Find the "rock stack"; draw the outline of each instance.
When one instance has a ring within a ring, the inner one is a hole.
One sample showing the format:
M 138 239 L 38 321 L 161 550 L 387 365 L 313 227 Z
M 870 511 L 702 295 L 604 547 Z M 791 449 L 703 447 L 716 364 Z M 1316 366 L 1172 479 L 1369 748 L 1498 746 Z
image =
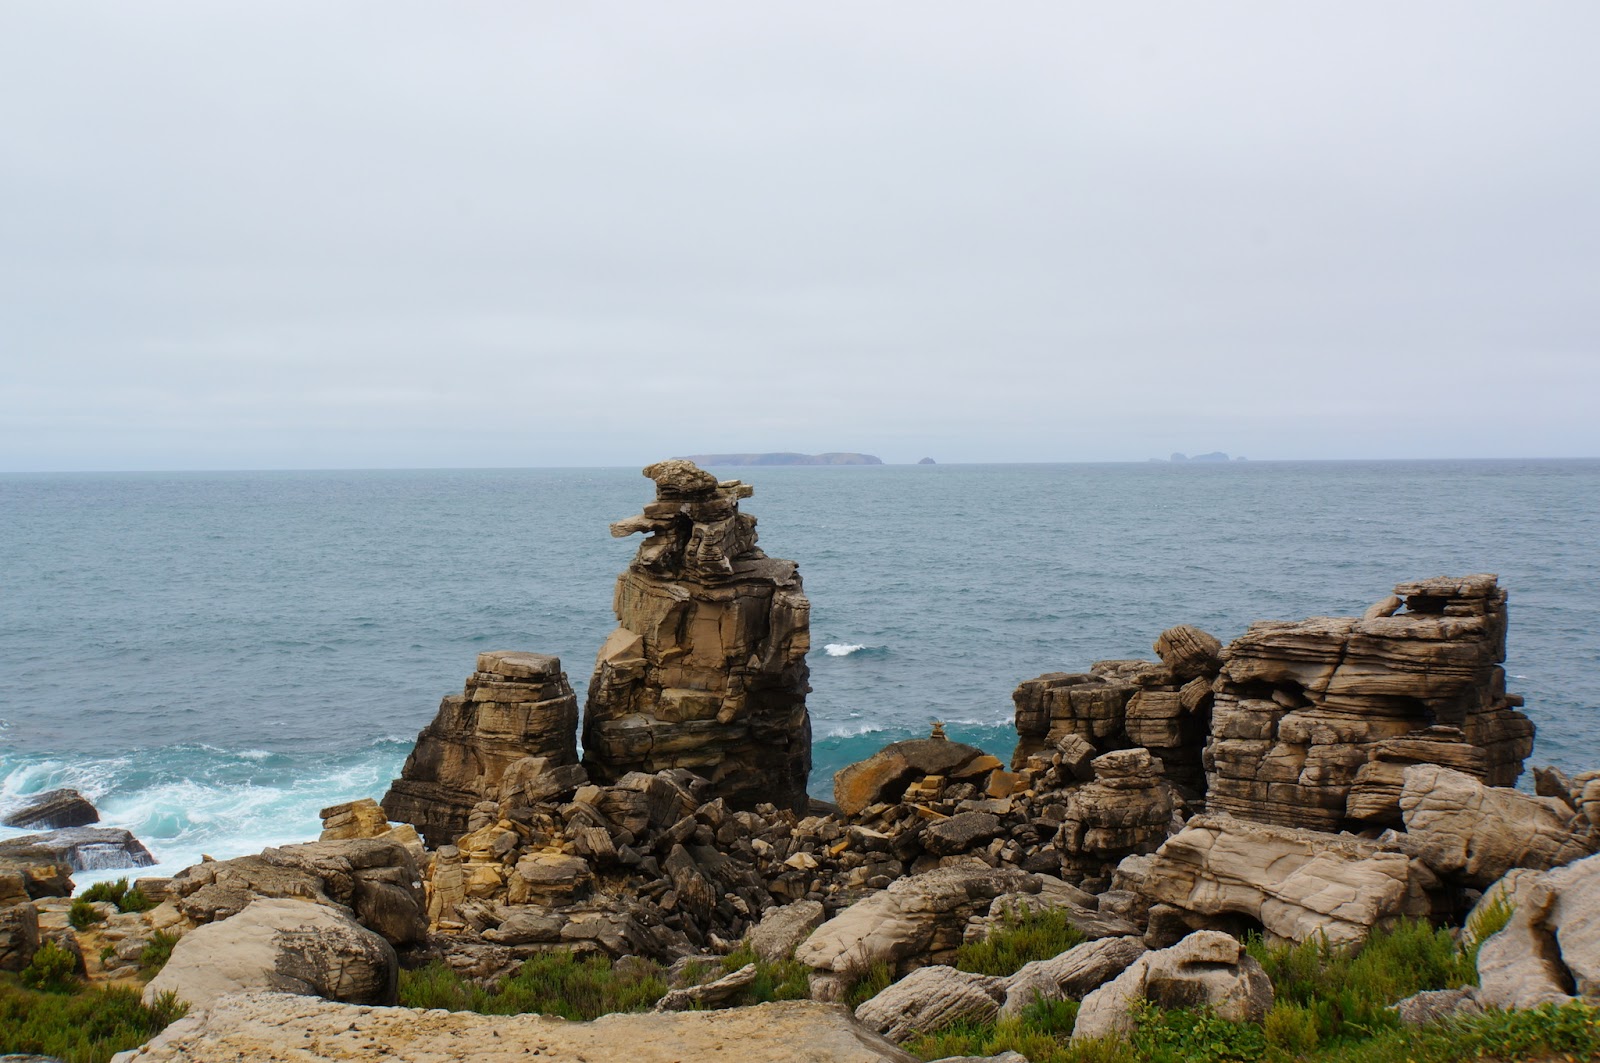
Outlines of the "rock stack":
M 1175 829 L 1172 817 L 1183 805 L 1175 790 L 1162 776 L 1163 765 L 1145 749 L 1135 748 L 1105 754 L 1093 759 L 1094 781 L 1073 789 L 1067 797 L 1066 814 L 1056 839 L 1062 854 L 1062 877 L 1094 893 L 1107 887 L 1111 870 L 1126 856 L 1154 852 Z
M 1048 673 L 1020 684 L 1013 695 L 1018 743 L 1012 759 L 1016 769 L 1069 736 L 1079 736 L 1088 743 L 1092 755 L 1132 747 L 1143 747 L 1159 758 L 1169 779 L 1193 798 L 1205 787 L 1200 754 L 1209 727 L 1213 680 L 1220 666 L 1221 641 L 1192 625 L 1181 625 L 1163 632 L 1152 646 L 1162 661 L 1110 660 L 1095 662 L 1088 673 Z
M 709 779 L 731 807 L 747 809 L 764 802 L 801 812 L 808 802 L 805 787 L 811 764 L 810 725 L 804 698 L 808 691 L 809 607 L 795 562 L 770 558 L 756 547 L 755 517 L 739 512 L 738 502 L 753 490 L 736 480 L 721 482 L 689 461 L 671 459 L 643 470 L 656 484 L 656 498 L 639 516 L 611 525 L 613 536 L 649 533 L 633 561 L 618 580 L 613 604 L 620 624 L 599 651 L 585 709 L 583 731 L 584 765 L 596 782 L 611 783 L 634 771 L 649 773 L 682 767 Z
M 491 652 L 479 654 L 476 671 L 467 679 L 463 695 L 445 697 L 434 720 L 419 734 L 417 743 L 381 804 L 389 819 L 415 825 L 432 847 L 447 845 L 467 830 L 471 810 L 482 801 L 497 799 L 506 770 L 523 758 L 542 758 L 549 767 L 576 764 L 577 700 L 557 657 L 535 653 Z
M 1443 762 L 1494 786 L 1512 786 L 1532 748 L 1533 724 L 1516 709 L 1523 699 L 1505 692 L 1506 596 L 1493 574 L 1406 582 L 1359 618 L 1313 618 L 1298 622 L 1258 622 L 1225 650 L 1215 689 L 1210 741 L 1205 752 L 1209 807 L 1252 820 L 1324 830 L 1398 822 L 1398 783 L 1407 763 Z

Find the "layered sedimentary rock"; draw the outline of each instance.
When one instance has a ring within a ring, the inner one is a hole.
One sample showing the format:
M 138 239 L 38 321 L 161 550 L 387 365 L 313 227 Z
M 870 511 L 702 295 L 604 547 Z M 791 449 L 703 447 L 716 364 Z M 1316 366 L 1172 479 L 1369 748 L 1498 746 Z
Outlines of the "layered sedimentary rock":
M 1422 891 L 1427 873 L 1415 867 L 1406 855 L 1378 843 L 1351 837 L 1249 822 L 1220 813 L 1195 817 L 1151 856 L 1128 858 L 1118 869 L 1115 886 L 1178 909 L 1200 923 L 1220 917 L 1243 917 L 1240 928 L 1260 925 L 1269 938 L 1298 942 L 1321 938 L 1333 944 L 1352 944 L 1364 940 L 1373 927 L 1389 926 L 1401 917 L 1427 917 L 1432 905 Z
M 755 517 L 739 512 L 738 503 L 753 490 L 737 481 L 721 482 L 689 461 L 673 460 L 650 465 L 643 472 L 656 482 L 656 498 L 639 516 L 611 525 L 612 535 L 649 534 L 617 585 L 613 604 L 620 624 L 600 649 L 584 710 L 584 766 L 597 782 L 610 783 L 630 772 L 685 768 L 709 778 L 730 806 L 746 809 L 764 801 L 799 811 L 807 802 L 805 785 L 811 762 L 810 725 L 804 698 L 808 691 L 809 607 L 795 563 L 767 557 L 756 545 Z
M 576 764 L 577 700 L 557 657 L 534 653 L 498 651 L 478 654 L 476 671 L 467 679 L 463 694 L 444 698 L 434 720 L 419 734 L 417 743 L 381 804 L 389 819 L 415 825 L 432 847 L 449 844 L 466 831 L 471 810 L 480 802 L 495 799 L 508 768 L 523 758 L 540 757 L 550 766 Z
M 1223 651 L 1205 757 L 1208 808 L 1259 821 L 1331 830 L 1350 825 L 1394 823 L 1397 771 L 1420 757 L 1439 759 L 1468 771 L 1490 786 L 1512 786 L 1532 746 L 1533 725 L 1517 708 L 1522 699 L 1505 691 L 1506 596 L 1493 574 L 1403 583 L 1360 618 L 1313 618 L 1298 622 L 1258 622 Z
M 1146 750 L 1137 748 L 1107 753 L 1093 760 L 1094 780 L 1072 790 L 1067 797 L 1066 816 L 1056 838 L 1062 854 L 1062 877 L 1071 882 L 1093 879 L 1088 888 L 1104 885 L 1100 880 L 1126 856 L 1154 852 L 1173 831 L 1173 814 L 1181 803 L 1175 790 L 1162 776 L 1163 764 Z
M 1191 795 L 1198 795 L 1204 784 L 1200 754 L 1208 729 L 1212 679 L 1217 674 L 1221 642 L 1193 625 L 1181 625 L 1163 632 L 1152 646 L 1162 661 L 1110 660 L 1095 662 L 1088 673 L 1049 673 L 1022 683 L 1013 694 L 1018 742 L 1012 761 L 1016 769 L 1074 735 L 1086 742 L 1094 755 L 1130 747 L 1144 747 L 1160 759 L 1167 776 Z

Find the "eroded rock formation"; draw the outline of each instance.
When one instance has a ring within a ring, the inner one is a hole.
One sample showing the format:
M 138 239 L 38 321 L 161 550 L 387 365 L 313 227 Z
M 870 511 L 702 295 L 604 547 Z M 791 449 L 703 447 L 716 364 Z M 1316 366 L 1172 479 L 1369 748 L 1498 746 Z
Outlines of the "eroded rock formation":
M 1532 748 L 1533 724 L 1515 708 L 1523 701 L 1505 690 L 1506 595 L 1492 574 L 1406 582 L 1359 618 L 1314 618 L 1297 622 L 1259 621 L 1223 651 L 1205 760 L 1208 776 L 1207 807 L 1260 821 L 1333 831 L 1359 822 L 1393 823 L 1399 814 L 1386 796 L 1398 796 L 1397 769 L 1421 756 L 1467 770 L 1489 786 L 1512 786 Z
M 414 825 L 432 846 L 448 845 L 466 830 L 471 811 L 480 801 L 495 799 L 508 768 L 521 759 L 541 756 L 549 766 L 576 764 L 577 700 L 557 657 L 534 653 L 498 651 L 478 654 L 476 671 L 467 679 L 463 694 L 444 698 L 434 720 L 419 734 L 417 743 L 381 804 L 389 819 Z
M 641 515 L 612 525 L 612 535 L 649 534 L 617 585 L 613 604 L 620 624 L 600 649 L 586 702 L 583 732 L 584 764 L 596 782 L 611 783 L 630 772 L 686 768 L 711 780 L 720 796 L 737 809 L 765 802 L 800 811 L 807 804 L 805 786 L 811 763 L 810 723 L 804 700 L 808 688 L 809 608 L 795 562 L 769 558 L 756 546 L 755 517 L 739 512 L 738 503 L 753 491 L 737 480 L 722 482 L 685 460 L 671 460 L 648 466 L 643 473 L 656 482 L 656 498 Z

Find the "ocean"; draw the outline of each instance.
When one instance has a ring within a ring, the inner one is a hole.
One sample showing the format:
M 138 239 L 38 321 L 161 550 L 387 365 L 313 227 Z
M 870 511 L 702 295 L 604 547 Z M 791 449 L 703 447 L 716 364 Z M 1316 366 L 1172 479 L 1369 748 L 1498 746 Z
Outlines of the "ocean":
M 457 693 L 482 649 L 531 650 L 559 655 L 581 701 L 597 647 L 612 627 L 611 586 L 640 541 L 610 539 L 606 524 L 637 513 L 653 489 L 636 469 L 535 469 L 0 475 L 0 810 L 39 790 L 73 785 L 98 804 L 105 824 L 130 828 L 161 860 L 154 874 L 317 836 L 320 807 L 362 796 L 380 797 L 443 695 Z M 1020 680 L 1109 658 L 1146 656 L 1162 628 L 1189 621 L 1228 641 L 1254 620 L 1357 613 L 1406 578 L 1494 571 L 1510 593 L 1509 683 L 1540 728 L 1533 761 L 1576 770 L 1600 765 L 1592 716 L 1600 700 L 1600 460 L 789 467 L 716 470 L 752 483 L 763 548 L 799 562 L 812 607 L 813 793 L 828 796 L 833 772 L 892 740 L 924 735 L 937 718 L 953 736 L 1008 757 L 1013 741 L 1010 693 Z M 80 885 L 118 873 L 79 873 Z

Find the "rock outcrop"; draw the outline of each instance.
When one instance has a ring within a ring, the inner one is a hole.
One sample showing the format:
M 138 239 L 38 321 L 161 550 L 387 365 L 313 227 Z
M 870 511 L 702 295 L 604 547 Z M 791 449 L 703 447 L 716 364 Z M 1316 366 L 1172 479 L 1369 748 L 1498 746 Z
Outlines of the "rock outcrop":
M 1094 780 L 1070 791 L 1066 801 L 1066 814 L 1056 840 L 1062 854 L 1062 878 L 1091 890 L 1104 889 L 1112 869 L 1126 856 L 1154 852 L 1175 829 L 1173 819 L 1182 802 L 1175 789 L 1162 775 L 1163 763 L 1141 747 L 1105 753 L 1092 761 Z
M 756 545 L 755 517 L 739 512 L 738 503 L 753 490 L 737 481 L 722 482 L 685 460 L 671 460 L 648 466 L 643 473 L 656 482 L 656 498 L 639 516 L 611 525 L 612 535 L 649 534 L 617 585 L 613 604 L 620 625 L 600 648 L 585 707 L 583 730 L 584 763 L 593 780 L 609 784 L 629 773 L 685 768 L 707 777 L 732 808 L 747 809 L 764 802 L 801 812 L 808 802 L 805 787 L 811 764 L 810 723 L 804 700 L 808 691 L 809 607 L 795 563 L 767 557 Z
M 32 795 L 19 807 L 13 810 L 0 820 L 0 825 L 22 829 L 47 830 L 91 825 L 99 821 L 99 812 L 76 789 L 60 788 Z
M 1089 745 L 1091 756 L 1135 746 L 1146 748 L 1161 761 L 1167 777 L 1191 797 L 1205 788 L 1200 754 L 1209 728 L 1213 680 L 1220 665 L 1221 641 L 1192 625 L 1181 625 L 1163 632 L 1153 645 L 1161 663 L 1139 660 L 1110 660 L 1095 662 L 1088 673 L 1050 673 L 1022 683 L 1013 694 L 1018 741 L 1012 765 L 1019 769 L 1029 764 L 1029 758 L 1059 745 L 1066 737 L 1077 736 Z
M 576 764 L 577 700 L 557 657 L 534 653 L 497 651 L 478 654 L 476 671 L 467 679 L 463 694 L 444 698 L 434 720 L 419 734 L 417 743 L 381 804 L 388 819 L 414 825 L 432 847 L 448 845 L 467 830 L 471 810 L 482 801 L 496 799 L 508 767 L 525 758 L 542 758 L 548 767 Z
M 1532 748 L 1533 724 L 1516 709 L 1523 701 L 1505 690 L 1506 595 L 1492 574 L 1405 582 L 1360 618 L 1314 618 L 1297 622 L 1259 621 L 1222 652 L 1222 668 L 1214 684 L 1210 739 L 1205 752 L 1208 808 L 1259 821 L 1328 831 L 1368 822 L 1392 825 L 1399 812 L 1381 795 L 1394 792 L 1394 764 L 1444 758 L 1491 786 L 1512 786 Z
M 469 1058 L 628 1060 L 632 1063 L 673 1063 L 729 1057 L 744 1063 L 917 1063 L 915 1058 L 861 1027 L 844 1008 L 806 1001 L 790 1001 L 722 1011 L 608 1015 L 588 1024 L 537 1015 L 489 1016 L 463 1012 L 358 1006 L 278 993 L 249 993 L 232 996 L 172 1024 L 145 1047 L 113 1057 L 115 1063 L 235 1063 L 240 1060 L 340 1061 L 344 1063 L 384 1063 L 391 1060 L 455 1060 Z
M 1502 892 L 1513 907 L 1507 926 L 1483 942 L 1478 952 L 1479 987 L 1475 995 L 1478 1003 L 1487 1008 L 1520 1009 L 1581 998 L 1593 1003 L 1600 1000 L 1600 854 L 1542 873 L 1519 872 Z

